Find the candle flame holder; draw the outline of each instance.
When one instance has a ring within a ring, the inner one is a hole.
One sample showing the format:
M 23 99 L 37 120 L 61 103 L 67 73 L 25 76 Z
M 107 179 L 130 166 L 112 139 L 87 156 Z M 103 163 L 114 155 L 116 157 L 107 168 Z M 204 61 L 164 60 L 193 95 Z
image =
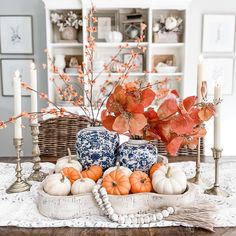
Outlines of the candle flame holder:
M 219 179 L 219 161 L 222 155 L 222 153 L 223 149 L 212 148 L 213 156 L 213 157 L 215 161 L 215 181 L 213 187 L 204 191 L 205 194 L 221 196 L 225 197 L 229 197 L 230 195 L 225 191 L 220 188 Z
M 28 180 L 31 181 L 35 181 L 42 182 L 48 174 L 41 171 L 41 167 L 40 162 L 41 162 L 40 155 L 40 151 L 38 143 L 39 143 L 38 139 L 39 131 L 39 124 L 31 124 L 31 133 L 33 141 L 33 146 L 32 153 L 34 166 L 33 164 L 33 173 L 29 176 Z
M 22 174 L 21 159 L 22 151 L 23 139 L 14 138 L 13 142 L 16 149 L 17 156 L 16 163 L 16 181 L 5 191 L 9 194 L 12 193 L 17 193 L 27 191 L 29 191 L 31 187 L 31 185 L 27 183 L 27 182 L 22 179 Z
M 197 155 L 196 160 L 196 172 L 194 177 L 189 179 L 188 178 L 188 182 L 193 183 L 199 185 L 203 184 L 206 182 L 202 179 L 201 174 L 201 140 L 199 137 L 198 139 Z

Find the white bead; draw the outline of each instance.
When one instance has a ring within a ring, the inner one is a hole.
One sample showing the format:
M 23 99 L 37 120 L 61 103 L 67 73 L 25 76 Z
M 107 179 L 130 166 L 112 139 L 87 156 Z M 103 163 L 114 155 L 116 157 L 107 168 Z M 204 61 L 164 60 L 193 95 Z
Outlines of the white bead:
M 145 216 L 144 219 L 145 224 L 146 223 L 150 223 L 150 217 L 149 216 Z
M 134 216 L 134 214 L 129 214 L 128 217 L 133 218 Z
M 127 225 L 130 225 L 131 223 L 132 222 L 130 217 L 127 217 L 126 220 L 125 220 Z
M 150 217 L 151 222 L 156 222 L 156 218 L 155 214 L 152 214 Z
M 169 212 L 166 210 L 162 210 L 162 212 L 161 212 L 163 216 L 164 218 L 165 216 L 165 218 L 169 216 Z
M 100 193 L 101 192 L 105 191 L 106 193 L 106 189 L 103 187 L 101 187 L 100 189 Z
M 114 213 L 113 215 L 112 213 L 111 219 L 116 222 L 120 219 L 119 218 L 118 215 Z
M 131 219 L 132 223 L 133 224 L 137 224 L 138 222 L 137 218 L 135 217 L 134 217 Z
M 94 197 L 96 200 L 99 199 L 100 199 L 100 195 L 99 194 L 95 194 Z
M 98 205 L 103 204 L 103 201 L 101 199 L 97 199 L 97 203 Z
M 119 216 L 118 224 L 119 223 L 120 224 L 124 224 L 125 222 L 125 217 L 121 216 Z
M 110 215 L 114 214 L 114 209 L 112 208 L 108 208 L 110 209 L 107 209 L 108 214 Z
M 144 224 L 144 218 L 142 217 L 140 217 L 139 222 L 140 224 Z
M 168 207 L 167 210 L 169 213 L 170 214 L 174 214 L 175 211 L 173 207 Z
M 103 211 L 106 211 L 105 207 L 101 207 L 102 212 Z
M 105 204 L 109 203 L 109 199 L 110 198 L 107 197 L 103 198 L 104 205 Z
M 107 209 L 111 207 L 111 203 L 107 202 L 109 203 L 104 204 Z
M 163 217 L 162 213 L 158 213 L 156 214 L 155 214 L 157 221 L 161 221 L 163 218 Z

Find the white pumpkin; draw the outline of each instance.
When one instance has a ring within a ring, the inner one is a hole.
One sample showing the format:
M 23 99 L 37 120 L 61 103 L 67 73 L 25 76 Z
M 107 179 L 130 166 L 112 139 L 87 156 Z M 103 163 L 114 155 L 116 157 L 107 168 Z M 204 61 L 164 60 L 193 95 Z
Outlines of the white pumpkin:
M 91 193 L 93 188 L 95 185 L 96 184 L 92 179 L 88 178 L 82 178 L 77 180 L 73 183 L 73 184 L 71 188 L 71 193 L 74 195 L 87 193 Z
M 121 166 L 120 167 L 118 163 L 117 166 L 108 168 L 104 173 L 103 176 L 103 178 L 107 175 L 111 173 L 113 171 L 118 169 L 123 172 L 123 174 L 127 176 L 129 178 L 132 173 L 132 172 L 129 168 Z
M 117 31 L 111 31 L 107 33 L 105 37 L 106 42 L 114 42 L 118 43 L 122 42 L 123 38 L 123 36 L 121 32 Z
M 82 172 L 82 167 L 80 163 L 76 159 L 76 155 L 70 155 L 63 157 L 57 160 L 57 162 L 55 168 L 55 172 L 57 173 L 61 172 L 63 168 L 70 167 L 72 167 L 80 172 L 81 170 Z
M 43 184 L 43 188 L 45 192 L 51 195 L 56 196 L 66 196 L 70 193 L 71 185 L 69 179 L 60 173 L 55 173 L 57 174 L 53 174 L 46 177 L 42 184 Z
M 163 166 L 162 165 L 159 169 L 154 172 L 152 180 L 153 189 L 158 193 L 161 194 L 181 194 L 186 190 L 187 184 L 187 179 L 185 174 L 184 171 L 177 167 Z

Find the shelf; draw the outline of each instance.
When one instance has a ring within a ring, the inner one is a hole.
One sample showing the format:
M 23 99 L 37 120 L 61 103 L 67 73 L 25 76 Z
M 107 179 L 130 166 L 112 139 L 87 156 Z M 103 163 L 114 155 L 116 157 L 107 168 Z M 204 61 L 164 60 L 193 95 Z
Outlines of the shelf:
M 176 76 L 182 76 L 185 74 L 182 72 L 177 72 L 175 73 L 152 73 L 149 75 L 154 76 L 160 77 L 167 76 L 173 77 Z
M 50 43 L 49 46 L 55 48 L 61 48 L 76 47 L 83 47 L 83 43 Z
M 128 44 L 130 48 L 134 48 L 138 45 L 137 44 L 136 42 L 124 42 L 118 43 L 102 42 L 96 42 L 96 46 L 99 47 L 103 48 L 107 48 L 110 47 L 108 48 L 117 47 L 117 49 L 120 45 L 125 46 L 127 44 Z M 148 46 L 148 42 L 143 42 L 139 44 L 141 45 L 139 46 Z
M 152 45 L 151 43 L 152 47 L 157 48 L 177 48 L 184 47 L 185 44 L 183 43 L 152 43 Z
M 128 76 L 145 76 L 146 74 L 142 72 L 132 72 L 128 73 Z M 120 76 L 124 74 L 122 73 L 101 73 L 101 76 L 108 76 L 110 74 L 112 76 Z M 100 73 L 96 73 L 95 71 L 94 75 L 96 76 Z

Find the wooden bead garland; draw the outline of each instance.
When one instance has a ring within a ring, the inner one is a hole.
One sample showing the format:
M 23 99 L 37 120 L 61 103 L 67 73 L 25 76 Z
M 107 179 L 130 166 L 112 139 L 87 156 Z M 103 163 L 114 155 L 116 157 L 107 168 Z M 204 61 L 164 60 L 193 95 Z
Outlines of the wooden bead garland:
M 155 223 L 169 217 L 169 215 L 170 215 L 174 214 L 175 210 L 173 207 L 168 207 L 168 208 L 156 213 L 136 214 L 119 215 L 115 213 L 115 212 L 109 200 L 109 198 L 106 190 L 103 186 L 102 188 L 100 180 L 94 187 L 92 191 L 92 192 L 97 203 L 100 208 L 107 217 L 111 220 L 120 224 L 124 224 L 128 225 L 135 224 L 144 224 Z

